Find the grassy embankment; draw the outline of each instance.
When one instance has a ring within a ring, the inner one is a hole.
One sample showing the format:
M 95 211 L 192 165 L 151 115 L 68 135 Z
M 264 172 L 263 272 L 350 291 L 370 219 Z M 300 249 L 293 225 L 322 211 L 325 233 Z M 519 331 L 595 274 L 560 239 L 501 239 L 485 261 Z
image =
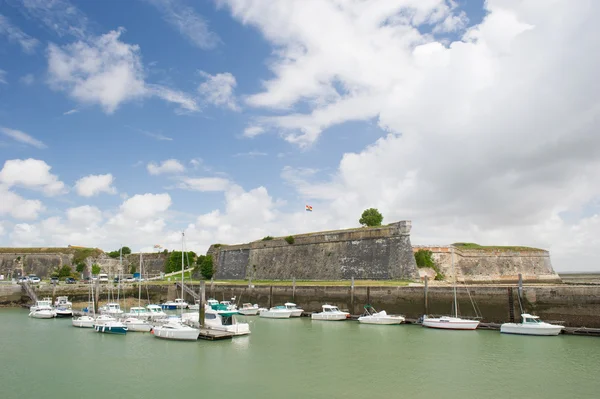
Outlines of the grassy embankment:
M 454 243 L 453 246 L 458 249 L 474 250 L 493 251 L 522 251 L 520 252 L 527 251 L 546 251 L 543 249 L 530 247 L 520 246 L 484 246 L 474 243 Z

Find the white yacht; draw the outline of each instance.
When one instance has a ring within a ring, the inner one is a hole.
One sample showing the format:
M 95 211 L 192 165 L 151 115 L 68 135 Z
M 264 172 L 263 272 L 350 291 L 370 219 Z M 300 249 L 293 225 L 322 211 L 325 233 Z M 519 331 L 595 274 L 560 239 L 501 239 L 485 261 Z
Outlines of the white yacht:
M 290 318 L 291 314 L 292 314 L 292 310 L 288 310 L 285 306 L 275 306 L 277 307 L 272 307 L 269 309 L 264 309 L 259 312 L 259 316 L 262 318 L 266 318 L 279 319 Z
M 54 306 L 56 307 L 63 306 L 72 307 L 72 302 L 69 301 L 67 296 L 58 296 L 55 301 Z
M 84 315 L 72 319 L 72 324 L 74 327 L 85 328 L 94 328 L 95 319 L 92 317 L 88 315 Z
M 525 313 L 521 315 L 522 319 L 522 323 L 506 323 L 502 324 L 500 329 L 501 333 L 526 335 L 547 336 L 555 336 L 561 333 L 561 332 L 565 327 L 560 325 L 556 325 L 544 322 L 537 316 L 530 315 Z
M 233 311 L 237 311 L 237 307 L 234 302 L 235 298 L 232 298 L 232 301 L 222 301 L 219 303 L 227 308 L 227 310 Z
M 150 313 L 146 308 L 139 306 L 135 307 L 131 307 L 128 313 L 125 313 L 124 316 L 128 318 L 134 317 L 142 320 L 146 320 L 146 319 L 150 318 Z
M 388 315 L 385 310 L 378 312 L 370 305 L 367 305 L 363 308 L 365 309 L 365 313 L 357 319 L 361 323 L 367 324 L 390 325 L 395 325 L 403 323 L 406 319 L 402 316 L 398 315 Z
M 200 332 L 199 330 L 191 327 L 184 324 L 179 320 L 173 319 L 162 325 L 154 327 L 151 331 L 155 337 L 164 339 L 177 340 L 191 340 L 193 341 L 197 340 Z
M 58 296 L 55 302 L 55 309 L 56 317 L 72 317 L 73 314 L 72 309 L 72 302 L 68 301 L 68 297 L 66 296 Z
M 56 313 L 54 309 L 51 305 L 52 303 L 51 298 L 45 298 L 42 300 L 38 300 L 35 305 L 30 307 L 29 317 L 41 319 L 50 319 L 56 317 Z
M 150 332 L 152 329 L 152 325 L 147 321 L 140 318 L 134 317 L 129 317 L 122 321 L 127 327 L 127 331 L 138 332 Z
M 338 307 L 326 304 L 322 306 L 322 312 L 318 313 L 313 313 L 310 318 L 313 320 L 336 321 L 345 320 L 350 317 L 350 314 L 346 312 L 340 311 Z
M 237 336 L 250 334 L 249 323 L 242 323 L 238 321 L 236 316 L 238 313 L 237 311 L 217 310 L 210 308 L 206 308 L 205 313 L 205 327 L 211 329 L 229 332 Z M 185 322 L 199 323 L 199 314 L 195 312 L 193 313 L 184 313 L 181 319 Z
M 246 316 L 253 316 L 257 315 L 259 311 L 259 307 L 257 304 L 245 303 L 243 303 L 241 308 L 238 309 L 238 313 L 239 313 Z
M 120 316 L 124 313 L 122 309 L 121 311 L 120 304 L 118 303 L 114 303 L 110 302 L 112 303 L 108 303 L 100 308 L 100 313 L 103 314 L 114 316 Z
M 298 306 L 294 303 L 289 302 L 284 304 L 285 308 L 292 311 L 292 313 L 290 317 L 300 317 L 304 311 L 303 309 L 296 307 Z

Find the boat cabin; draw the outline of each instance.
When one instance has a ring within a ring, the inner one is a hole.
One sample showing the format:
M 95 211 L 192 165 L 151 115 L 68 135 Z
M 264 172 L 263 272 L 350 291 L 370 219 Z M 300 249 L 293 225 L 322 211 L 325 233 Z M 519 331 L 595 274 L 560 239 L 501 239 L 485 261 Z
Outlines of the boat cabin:
M 285 303 L 284 305 L 287 309 L 292 310 L 293 310 L 297 309 L 297 305 L 294 303 L 293 303 L 287 302 L 289 303 Z
M 542 323 L 542 320 L 540 320 L 539 316 L 535 316 L 528 314 L 523 314 L 521 315 L 522 319 L 522 323 L 525 324 L 535 324 Z
M 147 305 L 146 308 L 150 313 L 158 313 L 162 312 L 162 308 L 158 305 L 154 305 L 150 304 L 152 305 Z
M 322 305 L 322 308 L 323 312 L 340 312 L 339 308 L 337 306 L 327 305 Z

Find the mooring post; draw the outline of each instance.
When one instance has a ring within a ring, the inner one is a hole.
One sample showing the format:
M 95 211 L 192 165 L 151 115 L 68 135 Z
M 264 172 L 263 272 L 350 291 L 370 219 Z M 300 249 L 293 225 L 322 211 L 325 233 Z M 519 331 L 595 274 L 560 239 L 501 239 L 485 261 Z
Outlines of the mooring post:
M 201 279 L 200 284 L 200 288 L 199 319 L 199 324 L 202 329 L 204 327 L 205 319 L 205 281 Z
M 53 284 L 52 299 L 51 307 L 52 306 L 54 306 L 55 302 L 55 293 L 57 284 Z
M 354 297 L 354 287 L 355 285 L 354 278 L 352 275 L 351 279 L 350 298 L 350 303 L 351 313 L 354 314 L 355 314 Z
M 296 282 L 295 277 L 293 277 L 292 284 L 292 298 L 294 302 L 295 300 L 295 296 Z
M 426 275 L 424 279 L 424 315 L 428 315 L 428 276 Z
M 522 275 L 520 272 L 518 275 L 518 292 L 520 303 L 523 303 L 523 282 Z
M 212 298 L 216 297 L 214 295 L 214 277 L 211 277 L 210 292 Z

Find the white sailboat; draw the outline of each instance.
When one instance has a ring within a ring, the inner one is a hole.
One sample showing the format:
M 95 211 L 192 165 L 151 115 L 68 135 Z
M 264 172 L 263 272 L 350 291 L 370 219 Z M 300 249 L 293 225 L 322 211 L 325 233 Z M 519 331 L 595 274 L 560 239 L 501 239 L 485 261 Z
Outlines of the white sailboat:
M 430 317 L 426 315 L 423 316 L 422 326 L 431 328 L 453 330 L 475 330 L 478 326 L 480 322 L 477 320 L 464 319 L 459 317 L 458 313 L 458 309 L 456 287 L 456 275 L 454 265 L 454 255 L 453 248 L 451 248 L 452 264 L 452 272 L 454 277 L 453 286 L 454 301 L 453 305 L 453 315 L 449 316 L 435 317 Z
M 201 330 L 185 325 L 179 320 L 170 320 L 165 324 L 154 327 L 151 332 L 153 333 L 155 337 L 159 338 L 175 340 L 197 340 Z M 181 298 L 184 298 L 184 259 L 185 257 L 184 232 L 182 232 L 182 258 L 181 281 Z
M 138 282 L 138 306 L 130 308 L 130 312 L 123 322 L 127 327 L 128 331 L 137 332 L 149 332 L 152 330 L 152 326 L 147 320 L 146 313 L 146 309 L 141 306 L 141 282 Z M 143 261 L 142 253 L 140 251 L 140 276 L 142 275 Z
M 87 308 L 88 314 L 77 317 L 72 319 L 72 326 L 80 328 L 94 328 L 95 318 L 94 319 L 95 314 L 94 305 L 95 304 L 94 299 L 94 291 L 93 286 L 90 282 L 89 287 L 88 304 Z M 92 316 L 89 315 L 91 309 Z

